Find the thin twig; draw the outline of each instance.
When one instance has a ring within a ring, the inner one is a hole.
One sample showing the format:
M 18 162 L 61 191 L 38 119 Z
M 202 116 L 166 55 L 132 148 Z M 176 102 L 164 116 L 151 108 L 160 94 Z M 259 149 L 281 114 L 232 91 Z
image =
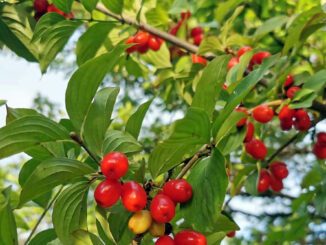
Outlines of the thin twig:
M 37 222 L 33 228 L 30 234 L 26 240 L 24 244 L 27 245 L 27 244 L 30 240 L 36 231 L 39 225 L 45 216 L 48 211 L 52 206 L 55 201 L 58 197 L 63 189 L 63 186 L 62 186 L 53 198 L 48 205 L 44 210 L 40 217 L 39 218 Z

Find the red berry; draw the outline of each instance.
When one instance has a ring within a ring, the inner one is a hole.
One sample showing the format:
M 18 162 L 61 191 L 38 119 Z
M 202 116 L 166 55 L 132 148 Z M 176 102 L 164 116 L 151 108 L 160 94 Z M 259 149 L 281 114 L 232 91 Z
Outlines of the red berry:
M 136 51 L 137 50 L 137 46 L 135 45 L 132 46 L 126 49 L 126 52 L 129 54 Z M 134 42 L 135 37 L 134 36 L 130 36 L 125 42 L 127 44 L 135 44 L 135 40 Z
M 194 43 L 195 45 L 199 46 L 200 45 L 202 41 L 204 36 L 202 35 L 204 34 L 200 34 L 198 35 L 197 35 L 193 37 Z
M 199 35 L 202 35 L 203 33 L 203 29 L 200 27 L 194 27 L 196 28 L 192 28 L 191 31 L 191 35 L 193 38 Z
M 279 179 L 272 175 L 270 179 L 270 186 L 272 190 L 276 192 L 280 192 L 283 188 L 283 184 L 281 179 Z
M 101 170 L 104 175 L 108 178 L 113 179 L 118 179 L 122 177 L 127 173 L 128 169 L 128 159 L 123 153 L 117 152 L 112 152 L 106 155 L 105 155 L 101 163 Z
M 253 57 L 251 59 L 250 64 L 251 66 L 255 65 L 259 65 L 262 64 L 262 63 L 264 59 L 269 57 L 270 56 L 272 55 L 268 52 L 264 51 L 260 52 L 259 52 L 253 55 Z
M 192 187 L 186 180 L 182 179 L 177 179 L 179 180 L 171 180 L 166 183 L 165 184 L 163 187 L 163 193 L 171 198 L 171 200 L 177 203 L 182 203 L 186 202 L 190 200 L 192 196 Z
M 290 108 L 288 105 L 284 105 L 280 111 L 278 116 L 281 121 L 284 120 L 293 120 L 293 119 L 295 115 L 295 110 Z
M 54 4 L 50 4 L 47 8 L 47 12 L 54 12 L 63 16 L 68 19 L 70 19 L 74 17 L 72 13 L 66 13 L 57 8 Z
M 289 74 L 286 78 L 286 79 L 283 86 L 284 86 L 285 90 L 286 89 L 293 85 L 294 81 L 294 77 L 293 76 Z
M 286 92 L 286 96 L 291 99 L 292 99 L 299 90 L 301 90 L 301 88 L 297 86 L 294 86 L 290 87 Z
M 270 164 L 269 168 L 273 176 L 279 179 L 283 179 L 287 177 L 289 172 L 288 171 L 286 164 L 283 162 L 274 162 Z
M 238 112 L 242 112 L 246 114 L 246 116 L 238 121 L 237 123 L 237 127 L 241 127 L 245 125 L 247 121 L 248 113 L 247 109 L 244 107 L 237 107 L 235 110 Z
M 127 210 L 131 212 L 136 212 L 141 210 L 145 208 L 147 201 L 147 195 L 145 191 L 141 185 L 134 181 L 129 181 L 131 182 L 127 182 L 122 185 L 122 192 L 121 197 L 122 203 Z
M 159 223 L 166 223 L 172 220 L 175 215 L 175 205 L 173 201 L 167 196 L 163 194 L 157 194 L 153 199 L 151 203 L 150 208 L 151 215 L 154 220 Z
M 237 57 L 232 57 L 229 61 L 227 67 L 228 71 L 229 70 L 239 63 L 239 58 Z
M 245 148 L 247 153 L 253 157 L 253 158 L 258 160 L 262 160 L 266 157 L 267 153 L 267 149 L 265 145 L 261 140 L 258 139 L 254 139 L 249 142 L 245 143 Z
M 39 14 L 43 13 L 43 14 L 47 12 L 47 7 L 48 9 L 49 3 L 48 4 L 47 0 L 34 0 L 33 6 L 35 11 Z
M 178 245 L 207 245 L 207 241 L 206 237 L 202 234 L 201 233 L 190 230 L 183 230 L 185 231 L 181 231 L 175 235 L 175 244 Z
M 137 47 L 137 49 L 139 49 L 143 47 L 148 47 L 148 43 L 150 36 L 150 34 L 146 32 L 142 31 L 139 31 L 139 32 L 135 34 L 134 41 L 136 43 Z
M 169 33 L 174 36 L 176 36 L 177 33 L 180 27 L 180 25 L 178 24 L 174 26 L 170 29 Z
M 257 106 L 253 111 L 253 118 L 257 121 L 261 123 L 266 123 L 272 120 L 274 115 L 274 110 L 266 105 L 259 105 L 261 106 Z
M 182 20 L 185 20 L 190 18 L 191 17 L 191 13 L 189 10 L 185 12 L 181 12 L 181 16 L 180 14 Z
M 192 55 L 192 63 L 195 64 L 200 64 L 205 66 L 207 64 L 207 60 L 204 58 L 200 56 L 193 54 Z
M 158 51 L 159 50 L 161 45 L 159 41 L 158 41 L 156 37 L 152 36 L 149 38 L 148 45 L 150 50 L 151 49 L 155 51 Z
M 107 208 L 113 206 L 119 199 L 121 195 L 122 188 L 120 183 L 116 180 L 112 180 L 108 179 L 99 184 L 96 188 L 94 194 L 95 199 L 98 205 L 104 208 Z
M 250 122 L 248 122 L 246 126 L 246 135 L 244 139 L 244 141 L 245 143 L 251 141 L 253 139 L 254 133 L 255 127 L 254 129 L 254 124 Z
M 301 109 L 300 109 L 295 112 L 295 118 L 294 125 L 297 130 L 302 131 L 306 131 L 310 128 L 311 124 L 310 118 L 308 114 L 305 110 Z
M 280 121 L 280 126 L 282 130 L 287 131 L 291 129 L 294 123 L 292 119 L 290 120 L 284 120 Z
M 317 141 L 320 145 L 325 146 L 326 146 L 326 132 L 321 132 L 317 134 Z
M 231 231 L 227 233 L 226 236 L 230 238 L 231 238 L 235 237 L 236 231 Z
M 241 48 L 240 48 L 237 53 L 237 55 L 239 58 L 245 53 L 253 49 L 249 46 L 245 46 Z
M 228 89 L 228 85 L 224 83 L 222 87 L 223 90 L 227 90 Z
M 313 148 L 313 151 L 317 158 L 320 159 L 326 159 L 326 147 L 321 145 L 320 143 L 316 143 Z
M 34 15 L 34 19 L 37 21 L 46 13 L 42 13 L 36 12 Z
M 170 236 L 166 235 L 165 236 L 161 236 L 155 243 L 155 245 L 175 245 L 175 242 L 174 241 Z
M 266 169 L 262 169 L 259 176 L 258 180 L 257 187 L 258 192 L 262 193 L 268 190 L 270 186 L 270 183 L 271 177 L 269 173 Z

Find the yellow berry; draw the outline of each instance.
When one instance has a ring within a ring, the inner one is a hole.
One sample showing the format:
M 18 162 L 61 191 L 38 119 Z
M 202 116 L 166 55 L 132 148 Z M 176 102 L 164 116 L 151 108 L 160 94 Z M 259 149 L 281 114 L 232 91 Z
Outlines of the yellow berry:
M 165 232 L 165 223 L 161 223 L 153 222 L 149 230 L 152 236 L 157 237 L 163 236 Z
M 141 234 L 147 231 L 150 227 L 152 223 L 152 218 L 149 211 L 147 210 L 141 210 L 143 211 L 139 211 L 132 215 L 132 216 L 129 220 L 128 225 L 129 229 L 135 234 Z

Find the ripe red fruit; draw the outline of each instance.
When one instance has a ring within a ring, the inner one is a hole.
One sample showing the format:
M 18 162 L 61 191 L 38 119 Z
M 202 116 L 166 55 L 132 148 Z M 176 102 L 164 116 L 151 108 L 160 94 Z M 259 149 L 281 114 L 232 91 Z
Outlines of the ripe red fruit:
M 178 203 L 182 203 L 186 202 L 190 200 L 192 196 L 192 187 L 186 180 L 182 179 L 179 179 L 175 180 L 171 180 L 166 183 L 165 184 L 163 187 L 163 193 L 171 198 L 171 200 Z
M 35 11 L 40 14 L 42 13 L 46 13 L 47 11 L 47 7 L 48 9 L 49 3 L 48 4 L 47 0 L 34 0 L 33 6 Z
M 141 185 L 134 181 L 129 181 L 131 182 L 127 182 L 122 185 L 122 192 L 121 197 L 122 203 L 127 210 L 131 212 L 136 212 L 141 210 L 145 208 L 147 201 L 147 195 L 144 189 Z
M 197 35 L 193 37 L 194 43 L 195 45 L 199 46 L 200 45 L 202 41 L 204 36 L 202 35 L 204 34 L 199 34 L 201 35 Z
M 236 231 L 231 231 L 227 233 L 226 236 L 230 238 L 231 238 L 235 237 Z
M 248 122 L 246 126 L 246 135 L 244 139 L 244 141 L 245 143 L 251 141 L 253 139 L 254 133 L 255 127 L 254 129 L 254 124 L 250 122 Z
M 280 121 L 280 126 L 282 130 L 287 131 L 291 129 L 294 123 L 292 120 L 292 119 L 290 120 L 284 120 Z
M 170 236 L 166 235 L 165 236 L 161 236 L 155 243 L 155 245 L 175 245 L 175 242 L 174 241 Z
M 135 34 L 134 41 L 136 44 L 138 49 L 143 47 L 148 46 L 148 42 L 150 37 L 150 34 L 146 32 L 142 31 L 139 31 L 139 32 Z
M 273 191 L 278 192 L 282 190 L 283 188 L 283 184 L 281 179 L 279 179 L 272 175 L 270 178 L 270 186 Z
M 274 115 L 274 110 L 266 105 L 261 105 L 254 108 L 253 113 L 253 118 L 257 121 L 261 123 L 266 123 L 272 120 Z
M 301 90 L 301 88 L 297 86 L 294 86 L 290 87 L 286 92 L 286 96 L 291 99 L 292 99 L 299 90 Z
M 94 194 L 95 199 L 98 205 L 104 208 L 107 208 L 113 206 L 119 199 L 121 195 L 122 188 L 120 182 L 116 181 L 118 180 L 113 180 L 107 179 L 99 184 L 96 188 Z
M 190 230 L 183 230 L 185 231 L 181 231 L 175 235 L 175 244 L 178 245 L 207 245 L 207 241 L 206 237 L 202 234 L 201 233 Z
M 204 58 L 200 56 L 193 54 L 192 55 L 192 63 L 195 64 L 200 64 L 205 66 L 207 64 L 207 60 Z
M 270 56 L 272 55 L 268 52 L 264 51 L 260 52 L 259 52 L 253 55 L 253 57 L 251 59 L 250 64 L 251 66 L 255 65 L 259 65 L 262 64 L 262 63 L 264 59 L 269 57 Z
M 181 12 L 181 18 L 182 20 L 189 19 L 191 16 L 191 12 L 189 11 L 185 11 L 187 12 Z
M 286 121 L 290 121 L 290 120 L 292 121 L 295 115 L 295 110 L 291 109 L 290 109 L 288 105 L 284 105 L 280 111 L 278 116 L 281 121 L 285 120 Z
M 101 170 L 104 175 L 108 178 L 113 179 L 118 179 L 125 175 L 127 173 L 128 169 L 128 159 L 123 153 L 117 152 L 112 152 L 106 155 L 105 155 L 101 162 Z
M 148 44 L 149 48 L 155 51 L 158 51 L 159 50 L 161 45 L 159 41 L 158 41 L 156 37 L 152 36 L 149 38 Z
M 247 153 L 253 157 L 253 158 L 258 160 L 262 160 L 266 157 L 267 153 L 267 149 L 265 145 L 261 140 L 258 139 L 254 139 L 249 142 L 245 143 L 245 148 Z
M 295 118 L 294 125 L 297 130 L 302 131 L 306 131 L 310 128 L 311 124 L 310 118 L 308 114 L 305 110 L 301 109 L 300 109 L 296 111 L 295 112 Z
M 271 177 L 269 173 L 266 169 L 262 169 L 259 176 L 258 180 L 257 187 L 258 192 L 262 193 L 268 190 L 270 186 Z
M 135 45 L 132 46 L 126 49 L 126 52 L 129 54 L 136 51 L 137 50 L 137 46 Z M 127 44 L 135 44 L 135 40 L 134 42 L 135 37 L 134 36 L 130 36 L 125 42 Z
M 238 121 L 237 123 L 237 127 L 241 127 L 245 125 L 246 124 L 248 115 L 249 115 L 247 109 L 244 107 L 237 107 L 235 110 L 239 112 L 242 112 L 246 114 L 246 116 Z
M 313 152 L 319 160 L 320 159 L 326 159 L 326 147 L 322 145 L 319 142 L 315 144 L 313 148 Z
M 54 12 L 63 16 L 68 19 L 70 19 L 74 17 L 72 13 L 66 13 L 57 8 L 54 4 L 50 4 L 47 8 L 47 12 Z
M 157 194 L 153 199 L 151 203 L 150 208 L 151 215 L 154 220 L 159 223 L 166 223 L 172 220 L 175 215 L 175 205 L 173 201 L 167 196 L 163 194 Z
M 294 81 L 294 77 L 290 74 L 286 77 L 286 79 L 283 86 L 284 86 L 285 90 L 286 89 L 293 85 Z
M 286 164 L 283 162 L 274 162 L 270 164 L 269 168 L 273 176 L 279 179 L 283 179 L 287 177 L 289 172 L 288 171 Z
M 200 27 L 194 27 L 196 28 L 192 28 L 191 31 L 191 36 L 194 38 L 196 36 L 204 34 L 203 33 L 203 29 Z
M 237 53 L 237 55 L 239 58 L 245 53 L 253 49 L 249 46 L 245 46 L 241 48 L 240 48 Z
M 229 61 L 227 67 L 228 71 L 229 70 L 233 67 L 239 63 L 239 58 L 237 57 L 232 57 Z
M 326 146 L 326 132 L 321 132 L 317 134 L 317 141 L 320 145 L 325 146 Z

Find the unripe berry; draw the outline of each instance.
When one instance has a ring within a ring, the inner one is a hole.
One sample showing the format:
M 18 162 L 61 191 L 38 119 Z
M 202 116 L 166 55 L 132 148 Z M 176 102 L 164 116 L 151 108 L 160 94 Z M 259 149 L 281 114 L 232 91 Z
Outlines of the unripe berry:
M 171 198 L 171 200 L 177 203 L 182 203 L 186 202 L 190 200 L 192 196 L 192 187 L 186 180 L 182 179 L 179 179 L 175 180 L 171 180 L 166 183 L 165 184 L 163 187 L 163 193 Z
M 270 187 L 273 191 L 278 192 L 279 192 L 283 189 L 283 185 L 282 180 L 275 177 L 276 176 L 271 175 L 270 182 Z
M 237 107 L 235 110 L 238 112 L 242 112 L 246 114 L 247 115 L 243 117 L 245 118 L 240 119 L 237 123 L 237 127 L 241 127 L 245 125 L 247 121 L 248 113 L 247 109 L 244 107 Z
M 129 220 L 128 225 L 129 229 L 135 234 L 141 234 L 147 231 L 150 227 L 152 223 L 152 218 L 149 211 L 147 210 L 141 210 L 143 211 L 139 211 L 134 214 L 133 215 Z
M 311 124 L 310 118 L 308 114 L 305 110 L 301 109 L 300 109 L 295 112 L 295 118 L 294 125 L 297 130 L 302 131 L 306 131 L 310 128 Z
M 236 231 L 231 231 L 227 233 L 226 236 L 230 238 L 231 238 L 235 237 Z
M 227 69 L 229 70 L 239 63 L 239 58 L 237 57 L 232 57 L 229 61 L 227 65 Z
M 269 173 L 266 169 L 262 169 L 259 176 L 257 186 L 257 191 L 261 193 L 262 193 L 268 190 L 270 186 L 271 177 Z
M 152 222 L 152 224 L 149 230 L 152 236 L 155 237 L 160 237 L 164 235 L 165 233 L 165 223 L 162 223 Z
M 254 139 L 249 142 L 245 143 L 245 148 L 247 153 L 253 157 L 253 158 L 258 160 L 262 160 L 266 157 L 267 153 L 267 149 L 265 145 L 261 140 L 258 139 Z
M 317 141 L 320 145 L 325 146 L 326 146 L 326 132 L 321 132 L 317 134 Z
M 203 33 L 203 29 L 200 27 L 194 27 L 196 28 L 192 28 L 191 31 L 191 36 L 194 38 L 196 36 L 204 34 Z
M 111 152 L 104 156 L 104 157 L 101 162 L 101 170 L 104 175 L 108 178 L 113 179 L 118 179 L 122 177 L 127 173 L 129 164 L 128 162 L 128 158 L 122 153 L 118 152 Z
M 193 54 L 192 55 L 192 63 L 194 64 L 198 63 L 197 64 L 205 65 L 204 66 L 207 64 L 207 60 L 204 58 L 200 56 Z
M 122 188 L 120 183 L 116 180 L 107 179 L 99 184 L 96 188 L 94 194 L 95 199 L 98 205 L 104 208 L 107 208 L 113 206 L 119 199 L 121 195 Z
M 241 48 L 240 48 L 237 53 L 237 55 L 239 58 L 245 53 L 253 49 L 249 46 L 245 46 Z
M 153 199 L 150 206 L 150 211 L 153 218 L 156 222 L 161 223 L 166 223 L 172 220 L 175 215 L 175 205 L 171 199 L 167 196 L 163 194 L 157 194 Z
M 48 9 L 49 3 L 48 4 L 47 0 L 34 0 L 33 6 L 35 11 L 40 14 L 43 13 L 43 14 L 47 12 L 47 7 Z
M 139 211 L 145 208 L 147 201 L 147 195 L 144 189 L 141 185 L 134 181 L 130 181 L 123 184 L 122 189 L 121 199 L 124 206 L 128 211 L 133 212 Z
M 207 241 L 206 237 L 202 234 L 201 233 L 190 230 L 183 230 L 185 231 L 181 231 L 175 235 L 175 244 L 178 245 L 207 245 Z
M 161 45 L 159 41 L 158 41 L 156 37 L 152 36 L 149 39 L 148 43 L 149 49 L 152 49 L 153 51 L 157 51 L 159 50 Z
M 170 236 L 166 235 L 165 236 L 161 236 L 155 243 L 155 245 L 175 245 L 175 242 L 174 241 Z
M 313 152 L 319 160 L 320 159 L 326 159 L 326 147 L 321 145 L 318 141 L 314 146 L 313 148 Z
M 285 90 L 286 89 L 293 85 L 294 81 L 294 80 L 293 76 L 289 74 L 286 78 L 286 79 L 283 86 L 284 86 Z
M 254 124 L 250 122 L 249 121 L 246 125 L 246 135 L 244 139 L 245 144 L 246 142 L 250 142 L 253 138 L 254 134 L 255 127 L 254 129 Z
M 272 55 L 268 52 L 264 51 L 260 52 L 259 52 L 253 55 L 253 57 L 251 59 L 250 64 L 251 66 L 255 65 L 259 65 L 262 64 L 262 63 L 264 59 L 269 57 L 270 56 Z
M 198 35 L 197 35 L 193 37 L 194 43 L 197 47 L 198 46 L 200 45 L 202 41 L 204 36 L 202 35 L 204 34 L 200 34 Z
M 286 164 L 283 162 L 274 162 L 270 164 L 269 168 L 273 176 L 279 179 L 283 179 L 287 177 L 289 172 L 288 171 Z
M 274 115 L 274 110 L 266 105 L 260 105 L 256 107 L 255 107 L 252 115 L 255 120 L 261 123 L 266 123 L 272 120 Z
M 301 90 L 301 88 L 297 86 L 293 86 L 291 87 L 287 90 L 286 95 L 288 98 L 292 99 L 299 90 Z

